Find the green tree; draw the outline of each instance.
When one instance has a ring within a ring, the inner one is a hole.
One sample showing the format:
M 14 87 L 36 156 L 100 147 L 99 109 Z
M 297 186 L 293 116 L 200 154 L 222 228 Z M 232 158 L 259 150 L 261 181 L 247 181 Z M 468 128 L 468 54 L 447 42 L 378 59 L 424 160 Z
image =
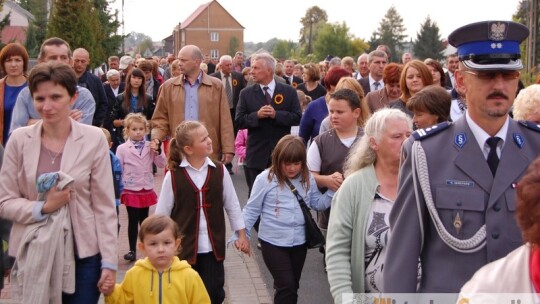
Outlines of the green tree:
M 93 62 L 99 64 L 106 61 L 107 57 L 109 56 L 118 54 L 121 48 L 121 46 L 124 36 L 116 34 L 121 24 L 118 20 L 118 11 L 111 12 L 108 0 L 93 0 L 94 8 L 97 14 L 99 28 L 96 34 L 96 40 L 99 46 L 96 48 L 96 52 L 92 54 L 94 58 Z
M 279 60 L 282 59 L 289 59 L 294 57 L 293 54 L 295 50 L 296 48 L 297 50 L 297 44 L 292 41 L 280 40 L 278 40 L 272 51 L 272 53 L 273 57 Z
M 47 16 L 47 0 L 19 0 L 17 3 L 23 8 L 30 12 L 35 17 L 29 24 L 27 31 L 27 38 L 25 46 L 28 52 L 30 57 L 37 57 L 39 50 L 40 46 L 47 36 L 47 25 L 48 21 Z
M 327 23 L 328 17 L 326 11 L 322 9 L 317 6 L 309 7 L 306 12 L 305 16 L 300 19 L 300 23 L 303 25 L 300 31 L 300 39 L 299 41 L 301 46 L 305 47 L 306 55 L 312 53 L 313 42 L 317 34 L 321 27 L 321 25 Z
M 391 52 L 391 56 L 390 60 L 394 62 L 398 62 L 401 55 L 401 50 L 405 42 L 406 37 L 405 33 L 406 29 L 403 23 L 403 19 L 393 5 L 387 10 L 387 12 L 379 24 L 379 28 L 375 31 L 373 33 L 370 39 L 369 43 L 371 50 L 375 49 L 378 45 L 383 44 L 389 46 Z
M 96 66 L 101 62 L 98 58 L 103 51 L 97 40 L 99 31 L 99 21 L 96 11 L 88 0 L 57 0 L 54 5 L 51 17 L 48 26 L 47 37 L 59 37 L 67 41 L 73 50 L 77 48 L 85 48 L 90 54 L 91 61 L 90 66 Z
M 513 16 L 513 20 L 522 24 L 529 27 L 529 14 L 530 0 L 521 0 L 518 5 L 516 12 Z M 538 19 L 537 22 L 536 34 L 535 41 L 536 41 L 535 46 L 536 51 L 534 56 L 535 60 L 535 65 L 540 64 L 540 19 Z M 521 57 L 525 64 L 529 55 L 526 51 L 526 41 L 521 46 L 522 55 Z M 537 8 L 537 18 L 540 18 L 540 5 Z
M 421 27 L 413 46 L 414 55 L 418 58 L 422 60 L 429 58 L 439 60 L 443 58 L 441 51 L 443 47 L 439 31 L 439 28 L 435 22 L 428 16 L 425 20 Z
M 237 37 L 234 36 L 230 38 L 228 52 L 229 55 L 234 56 L 234 55 L 239 49 L 239 47 L 240 45 L 238 40 Z
M 329 54 L 341 57 L 354 53 L 352 39 L 354 38 L 349 33 L 349 29 L 345 22 L 340 24 L 338 23 L 324 25 L 319 32 L 314 42 L 314 53 L 317 58 L 324 58 Z
M 153 47 L 153 43 L 151 38 L 149 37 L 139 42 L 136 48 L 136 52 L 135 53 L 143 54 L 148 50 L 150 50 L 151 51 Z

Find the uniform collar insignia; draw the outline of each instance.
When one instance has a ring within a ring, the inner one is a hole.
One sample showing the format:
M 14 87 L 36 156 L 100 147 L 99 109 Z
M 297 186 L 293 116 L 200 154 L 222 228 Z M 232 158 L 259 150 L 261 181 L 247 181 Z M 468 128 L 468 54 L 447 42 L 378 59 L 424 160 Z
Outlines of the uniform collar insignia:
M 463 148 L 467 141 L 467 138 L 466 133 L 463 132 L 463 133 L 456 134 L 454 141 L 454 144 L 461 149 L 462 148 Z
M 524 139 L 522 135 L 523 134 L 517 133 L 513 133 L 513 137 L 514 141 L 519 148 L 522 149 L 524 145 Z

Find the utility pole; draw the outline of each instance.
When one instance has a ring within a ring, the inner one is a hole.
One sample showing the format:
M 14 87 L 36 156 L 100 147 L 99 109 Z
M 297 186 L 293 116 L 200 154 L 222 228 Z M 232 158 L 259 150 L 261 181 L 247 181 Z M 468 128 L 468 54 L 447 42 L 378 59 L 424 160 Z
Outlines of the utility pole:
M 538 19 L 537 12 L 538 4 L 538 0 L 529 0 L 528 21 L 528 26 L 530 33 L 527 44 L 527 58 L 526 63 L 528 72 L 532 72 L 536 73 L 536 43 Z

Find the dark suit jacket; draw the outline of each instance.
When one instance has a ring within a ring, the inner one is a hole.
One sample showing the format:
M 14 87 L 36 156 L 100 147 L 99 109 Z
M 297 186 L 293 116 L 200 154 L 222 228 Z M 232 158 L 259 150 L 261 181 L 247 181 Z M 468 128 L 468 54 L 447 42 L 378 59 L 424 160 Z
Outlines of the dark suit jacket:
M 367 93 L 371 92 L 371 87 L 369 81 L 369 77 L 366 77 L 359 80 L 358 80 L 364 91 L 364 96 L 368 94 Z
M 300 78 L 296 76 L 293 76 L 293 83 L 290 83 L 290 79 L 288 77 L 284 76 L 285 82 L 289 85 L 294 86 L 292 87 L 296 88 L 298 84 L 303 83 L 303 80 Z
M 537 156 L 540 151 L 539 133 L 510 119 L 495 178 L 492 174 L 485 158 L 464 116 L 450 126 L 420 140 L 425 153 L 429 175 L 430 189 L 436 210 L 445 229 L 455 238 L 460 240 L 469 239 L 485 224 L 486 236 L 486 245 L 477 251 L 466 253 L 455 251 L 444 243 L 437 232 L 426 206 L 426 200 L 422 190 L 415 188 L 413 177 L 418 171 L 411 168 L 411 149 L 415 139 L 412 135 L 403 145 L 404 162 L 401 168 L 398 194 L 389 218 L 393 236 L 389 240 L 385 265 L 384 286 L 384 293 L 415 293 L 417 289 L 418 258 L 422 258 L 422 278 L 418 292 L 457 293 L 479 268 L 495 260 L 503 257 L 522 244 L 522 235 L 515 220 L 516 200 L 516 184 L 524 174 L 528 166 Z M 461 225 L 456 229 L 455 223 L 458 213 Z
M 107 102 L 107 98 L 104 89 L 103 84 L 100 79 L 100 78 L 93 74 L 86 70 L 78 80 L 78 85 L 87 88 L 91 93 L 94 99 L 96 106 L 92 124 L 95 126 L 102 126 L 104 120 L 108 113 L 107 114 L 108 107 Z
M 110 83 L 105 83 L 104 86 L 105 93 L 107 97 L 108 105 L 107 114 L 104 120 L 104 128 L 107 128 L 110 132 L 112 128 L 111 113 L 111 112 L 116 102 L 116 97 L 113 92 Z M 119 86 L 118 92 L 119 94 L 124 92 L 125 88 L 125 83 L 121 82 Z
M 297 93 L 295 89 L 288 85 L 277 82 L 272 99 L 271 106 L 275 109 L 276 113 L 275 119 L 267 118 L 259 119 L 256 112 L 267 103 L 264 93 L 259 84 L 253 85 L 242 90 L 236 112 L 235 123 L 239 129 L 248 129 L 248 134 L 245 163 L 246 167 L 255 169 L 264 170 L 269 164 L 272 151 L 279 140 L 284 136 L 290 133 L 291 127 L 299 124 L 302 115 Z
M 450 76 L 448 71 L 446 72 L 445 73 L 445 88 L 450 89 L 452 89 L 453 88 Z
M 240 91 L 245 88 L 246 84 L 245 85 L 245 80 L 242 74 L 234 71 L 232 71 L 231 75 L 232 79 L 233 99 L 233 109 L 236 109 L 238 102 L 240 94 Z M 217 78 L 221 80 L 221 72 L 217 72 L 209 75 Z

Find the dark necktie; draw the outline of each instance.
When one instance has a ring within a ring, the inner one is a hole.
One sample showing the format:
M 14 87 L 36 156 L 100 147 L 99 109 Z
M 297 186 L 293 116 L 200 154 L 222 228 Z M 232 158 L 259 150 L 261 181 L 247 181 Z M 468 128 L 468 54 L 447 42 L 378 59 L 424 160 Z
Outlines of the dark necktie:
M 226 86 L 225 84 L 226 94 L 228 99 L 229 107 L 232 108 L 233 108 L 233 94 L 230 82 L 230 74 L 225 76 L 225 80 Z
M 271 104 L 272 100 L 271 96 L 268 91 L 269 89 L 270 88 L 266 86 L 264 87 L 263 88 L 264 92 L 267 103 L 269 105 Z
M 497 154 L 497 145 L 501 138 L 497 137 L 491 137 L 486 140 L 486 142 L 490 149 L 488 154 L 487 161 L 489 167 L 494 177 L 497 170 L 498 164 L 499 162 L 499 158 Z
M 378 81 L 373 84 L 376 92 L 379 88 L 380 84 Z

